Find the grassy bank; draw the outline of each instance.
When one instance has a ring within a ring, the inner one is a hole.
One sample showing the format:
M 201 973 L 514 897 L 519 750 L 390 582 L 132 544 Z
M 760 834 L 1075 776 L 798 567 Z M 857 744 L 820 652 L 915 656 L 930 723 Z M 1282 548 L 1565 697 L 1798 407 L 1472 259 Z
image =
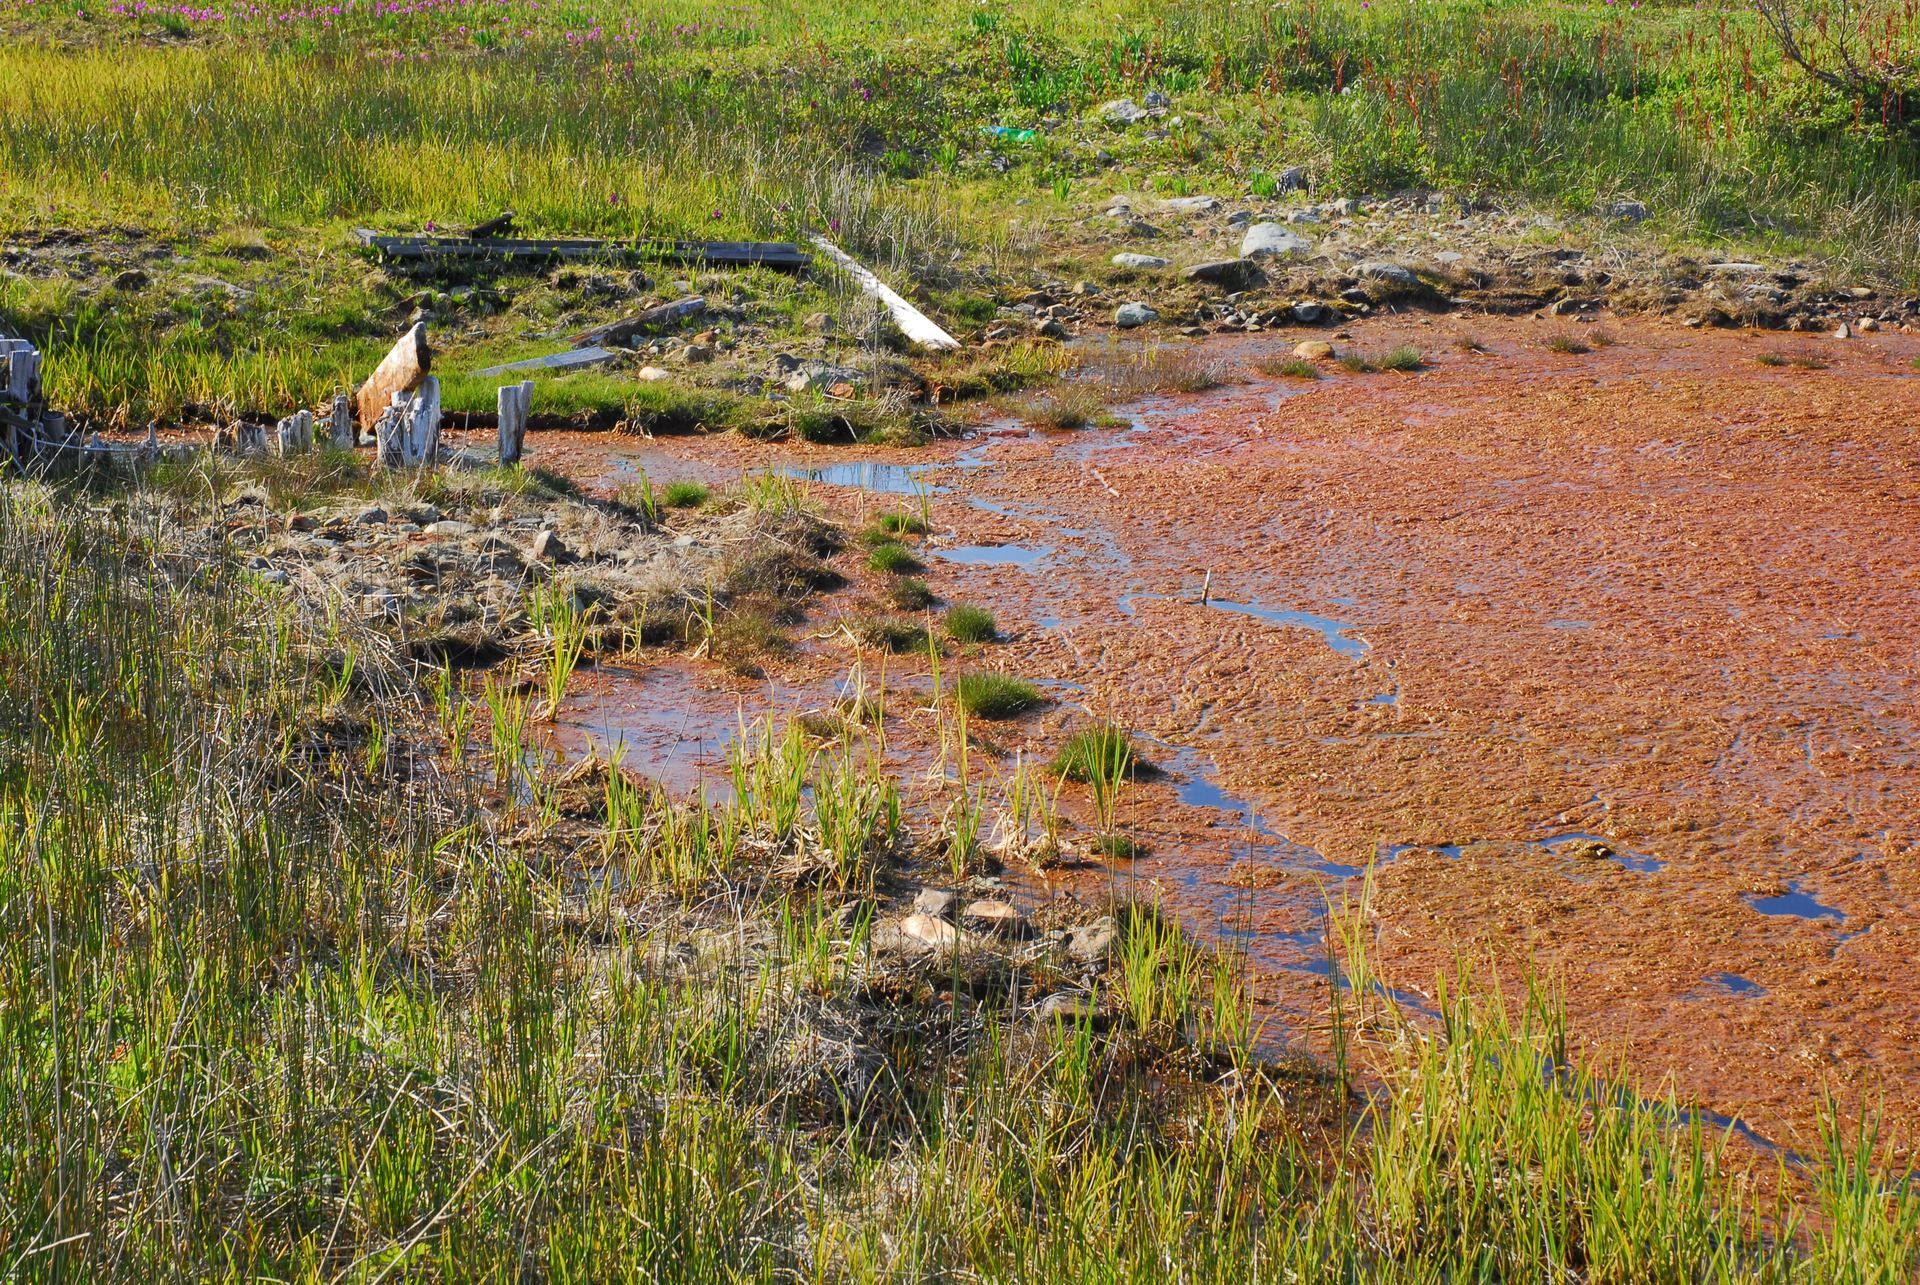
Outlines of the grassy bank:
M 1553 996 L 1455 988 L 1437 1028 L 1407 1028 L 1369 995 L 1363 917 L 1332 915 L 1346 989 L 1329 991 L 1338 1060 L 1274 1059 L 1255 1038 L 1255 976 L 1146 908 L 1121 908 L 1088 1000 L 1049 958 L 1001 948 L 905 955 L 879 941 L 891 891 L 930 841 L 856 725 L 822 738 L 770 726 L 735 749 L 731 804 L 676 800 L 606 765 L 560 775 L 533 753 L 537 697 L 506 681 L 420 681 L 384 634 L 345 611 L 305 615 L 232 555 L 192 560 L 161 513 L 190 495 L 52 492 L 13 482 L 0 495 L 0 917 L 0 1265 L 16 1279 L 991 1279 L 1285 1279 L 1898 1280 L 1910 1273 L 1919 1201 L 1872 1168 L 1871 1149 L 1845 1122 L 1805 1173 L 1756 1187 L 1729 1141 L 1627 1091 L 1612 1069 L 1569 1065 Z M 1034 1000 L 1051 992 L 1071 1000 L 1036 1019 Z
M 0 124 L 0 233 L 76 228 L 211 283 L 158 302 L 82 256 L 65 256 L 57 273 L 0 278 L 0 315 L 51 347 L 50 380 L 70 407 L 132 421 L 193 407 L 314 401 L 355 377 L 409 313 L 412 285 L 385 279 L 345 246 L 350 225 L 461 227 L 512 207 L 528 230 L 629 237 L 793 237 L 823 229 L 897 279 L 920 285 L 948 325 L 1019 296 L 1030 272 L 1056 270 L 1066 226 L 1114 192 L 1282 196 L 1281 175 L 1297 165 L 1325 198 L 1434 186 L 1529 205 L 1557 221 L 1538 236 L 1611 236 L 1723 255 L 1812 255 L 1841 276 L 1920 281 L 1920 147 L 1909 115 L 1916 19 L 1901 5 L 1798 7 L 1821 70 L 1848 56 L 1897 69 L 1862 87 L 1833 86 L 1784 60 L 1762 21 L 1744 6 L 1487 3 L 1100 3 L 1059 13 L 1023 0 L 997 5 L 752 4 L 715 15 L 695 6 L 445 4 L 273 10 L 41 0 L 0 9 L 0 72 L 12 109 Z M 510 327 L 490 325 L 480 304 L 438 308 L 450 342 L 482 358 L 567 326 L 568 301 L 529 286 L 509 292 Z M 1095 114 L 1104 99 L 1152 92 L 1171 100 L 1156 128 L 1110 129 Z M 1628 230 L 1598 217 L 1622 199 L 1644 203 L 1650 221 Z

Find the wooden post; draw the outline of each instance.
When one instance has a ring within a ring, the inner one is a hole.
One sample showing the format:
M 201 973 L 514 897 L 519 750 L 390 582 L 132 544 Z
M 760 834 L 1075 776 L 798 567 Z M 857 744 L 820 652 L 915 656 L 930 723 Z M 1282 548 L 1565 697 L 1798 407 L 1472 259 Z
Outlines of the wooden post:
M 442 418 L 439 381 L 435 376 L 428 376 L 422 381 L 419 391 L 412 400 L 407 444 L 410 464 L 431 466 L 437 462 L 437 458 Z
M 341 449 L 352 450 L 358 446 L 358 434 L 354 416 L 352 400 L 346 393 L 337 393 L 333 399 L 331 415 L 331 437 L 333 445 Z
M 383 468 L 400 468 L 406 464 L 406 445 L 410 419 L 409 409 L 410 397 L 406 392 L 397 391 L 392 394 L 388 407 L 379 416 L 374 427 L 376 454 L 376 464 Z
M 21 340 L 9 341 L 8 363 L 9 383 L 8 393 L 11 400 L 23 406 L 38 399 L 40 379 L 41 355 L 31 344 Z
M 522 458 L 527 421 L 530 413 L 533 381 L 524 381 L 519 384 L 502 386 L 497 390 L 496 401 L 498 420 L 499 459 L 502 465 L 519 463 Z

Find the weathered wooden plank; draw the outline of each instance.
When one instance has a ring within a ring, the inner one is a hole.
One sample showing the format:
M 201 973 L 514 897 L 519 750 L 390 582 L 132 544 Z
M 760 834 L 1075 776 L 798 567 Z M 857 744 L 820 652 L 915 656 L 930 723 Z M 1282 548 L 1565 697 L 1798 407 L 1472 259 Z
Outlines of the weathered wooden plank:
M 389 235 L 358 227 L 352 232 L 355 240 L 393 259 L 504 260 L 644 259 L 724 266 L 758 265 L 784 269 L 803 269 L 811 265 L 812 257 L 793 243 L 668 241 L 630 243 L 588 238 L 473 238 Z
M 498 418 L 497 432 L 500 464 L 518 463 L 522 456 L 527 422 L 530 412 L 533 383 L 529 380 L 517 384 L 500 386 L 497 391 L 496 402 Z
M 493 376 L 520 371 L 541 371 L 558 372 L 589 367 L 610 362 L 621 354 L 602 347 L 588 347 L 567 350 L 560 353 L 508 363 L 474 372 L 475 376 Z
M 821 236 L 816 235 L 812 241 L 851 277 L 864 293 L 887 307 L 899 327 L 909 340 L 929 348 L 948 350 L 959 348 L 961 344 L 906 300 L 891 289 L 869 270 Z

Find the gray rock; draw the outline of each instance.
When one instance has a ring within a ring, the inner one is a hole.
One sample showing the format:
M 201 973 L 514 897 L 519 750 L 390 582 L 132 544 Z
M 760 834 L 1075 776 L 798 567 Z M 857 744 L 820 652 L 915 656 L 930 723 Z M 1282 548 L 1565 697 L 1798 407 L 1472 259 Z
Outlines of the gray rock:
M 430 523 L 424 527 L 424 532 L 430 536 L 445 537 L 463 536 L 472 533 L 475 529 L 472 524 L 456 520 L 438 520 Z
M 1169 266 L 1170 261 L 1164 257 L 1130 252 L 1123 252 L 1113 256 L 1111 261 L 1114 266 L 1132 270 L 1156 270 Z
M 1187 214 L 1201 214 L 1210 213 L 1220 208 L 1220 202 L 1211 196 L 1176 197 L 1162 202 L 1160 209 L 1164 212 Z
M 1135 328 L 1158 320 L 1160 315 L 1155 309 L 1141 302 L 1129 302 L 1116 309 L 1114 320 L 1116 325 L 1125 329 Z
M 540 531 L 536 536 L 532 546 L 531 555 L 534 560 L 559 564 L 571 561 L 573 556 L 563 541 L 551 527 Z
M 945 890 L 929 887 L 920 889 L 913 903 L 913 912 L 938 919 L 951 919 L 956 901 L 955 894 Z
M 1328 208 L 1335 217 L 1350 217 L 1364 211 L 1364 203 L 1356 199 L 1350 198 L 1340 198 L 1330 203 Z
M 1322 221 L 1318 212 L 1310 208 L 1304 208 L 1290 211 L 1287 216 L 1287 223 L 1291 225 L 1317 225 Z
M 1058 339 L 1067 337 L 1068 332 L 1059 320 L 1050 317 L 1036 320 L 1033 324 L 1032 331 L 1038 337 Z
M 1258 284 L 1263 275 L 1255 261 L 1248 259 L 1229 259 L 1198 264 L 1185 269 L 1182 275 L 1189 280 L 1217 286 L 1230 290 L 1244 290 Z
M 1067 946 L 1068 953 L 1075 959 L 1085 963 L 1096 963 L 1104 961 L 1116 945 L 1118 936 L 1118 924 L 1110 917 L 1104 916 L 1072 931 L 1068 937 Z
M 1387 261 L 1369 261 L 1354 265 L 1353 274 L 1364 279 L 1379 281 L 1392 286 L 1404 288 L 1416 288 L 1420 284 L 1417 276 L 1410 270 L 1402 265 Z
M 1245 211 L 1237 211 L 1227 216 L 1225 223 L 1232 228 L 1241 228 L 1252 222 L 1252 215 Z
M 1033 1011 L 1033 1019 L 1038 1025 L 1053 1022 L 1077 1024 L 1098 1018 L 1098 1011 L 1092 997 L 1084 993 L 1072 992 L 1057 992 L 1046 997 Z
M 112 284 L 117 289 L 130 292 L 144 289 L 149 283 L 149 278 L 145 272 L 137 268 L 127 268 L 118 273 L 113 279 Z
M 1164 110 L 1171 106 L 1171 99 L 1164 93 L 1156 89 L 1148 91 L 1144 97 L 1145 107 L 1150 110 Z
M 355 524 L 366 525 L 385 524 L 389 517 L 388 512 L 383 508 L 377 505 L 373 505 L 361 510 L 354 519 Z
M 1288 257 L 1307 254 L 1311 251 L 1311 244 L 1303 237 L 1280 224 L 1271 222 L 1254 223 L 1247 230 L 1240 246 L 1240 257 L 1248 258 Z
M 1282 193 L 1307 190 L 1308 184 L 1306 169 L 1301 166 L 1290 166 L 1283 169 L 1275 178 L 1277 190 Z
M 1647 206 L 1641 201 L 1629 199 L 1621 199 L 1609 203 L 1603 210 L 1604 215 L 1611 219 L 1634 223 L 1642 221 L 1649 217 L 1650 212 Z
M 1294 320 L 1303 324 L 1317 324 L 1327 319 L 1328 309 L 1322 304 L 1312 301 L 1303 301 L 1293 305 L 1290 311 Z
M 1103 103 L 1097 111 L 1099 118 L 1109 124 L 1124 127 L 1130 126 L 1148 118 L 1152 113 L 1130 99 L 1124 98 Z

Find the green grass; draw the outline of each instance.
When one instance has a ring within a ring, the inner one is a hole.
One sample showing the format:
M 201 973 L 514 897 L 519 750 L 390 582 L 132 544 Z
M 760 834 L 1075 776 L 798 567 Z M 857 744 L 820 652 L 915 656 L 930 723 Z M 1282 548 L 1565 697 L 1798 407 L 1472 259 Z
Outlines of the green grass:
M 746 727 L 730 748 L 725 802 L 680 798 L 605 760 L 557 777 L 530 740 L 529 696 L 508 673 L 473 689 L 419 686 L 386 637 L 344 618 L 304 613 L 217 547 L 188 574 L 180 536 L 145 505 L 7 482 L 0 497 L 0 1073 L 8 1275 L 25 1281 L 599 1279 L 892 1279 L 1093 1280 L 1906 1280 L 1919 1267 L 1920 1197 L 1888 1171 L 1872 1120 L 1826 1113 L 1824 1143 L 1775 1204 L 1755 1202 L 1739 1140 L 1650 1099 L 1612 1062 L 1584 1060 L 1555 993 L 1455 976 L 1436 995 L 1441 1021 L 1408 1023 L 1373 989 L 1368 912 L 1329 911 L 1331 1064 L 1263 1053 L 1247 961 L 1144 904 L 1113 906 L 1118 940 L 1086 992 L 1082 968 L 984 951 L 931 960 L 877 951 L 876 896 L 909 849 L 938 841 L 936 824 L 910 821 L 877 752 L 776 721 Z M 1092 1017 L 1034 1023 L 1033 999 L 1055 989 L 1092 996 Z
M 1317 380 L 1321 378 L 1321 372 L 1314 364 L 1306 360 L 1289 356 L 1273 356 L 1259 359 L 1255 364 L 1257 370 L 1272 377 L 1302 380 Z
M 926 650 L 929 644 L 929 633 L 925 627 L 912 621 L 886 616 L 872 616 L 857 622 L 855 629 L 856 636 L 863 642 L 890 652 L 900 653 Z
M 997 626 L 992 611 L 974 604 L 956 603 L 945 612 L 942 623 L 945 633 L 955 641 L 965 644 L 990 642 L 997 637 Z
M 1351 373 L 1376 373 L 1384 371 L 1403 372 L 1414 372 L 1425 368 L 1424 356 L 1419 349 L 1410 345 L 1402 345 L 1377 353 L 1350 352 L 1337 357 L 1338 363 Z
M 897 543 L 879 543 L 872 547 L 866 560 L 867 567 L 873 571 L 897 575 L 903 575 L 922 570 L 924 565 L 904 546 Z
M 697 508 L 705 505 L 711 497 L 711 489 L 704 484 L 689 480 L 679 480 L 665 484 L 660 493 L 661 502 L 669 508 Z
M 1579 336 L 1566 333 L 1552 335 L 1546 342 L 1545 347 L 1551 352 L 1564 355 L 1581 355 L 1591 352 L 1591 346 Z
M 882 531 L 896 536 L 906 534 L 927 534 L 928 523 L 921 515 L 904 512 L 889 512 L 878 515 L 875 520 L 875 525 Z
M 888 586 L 888 599 L 896 609 L 906 611 L 921 611 L 931 606 L 935 600 L 935 596 L 925 580 L 915 577 L 903 576 L 894 579 Z
M 1083 783 L 1093 783 L 1103 780 L 1118 781 L 1150 773 L 1154 770 L 1139 753 L 1131 738 L 1123 729 L 1110 724 L 1101 724 L 1076 733 L 1064 743 L 1051 762 L 1051 771 L 1070 780 Z
M 1039 705 L 1042 699 L 1039 690 L 1031 683 L 1006 674 L 992 671 L 975 671 L 960 675 L 954 682 L 954 695 L 957 702 L 970 716 L 992 720 L 1013 718 Z
M 1131 837 L 1116 833 L 1108 833 L 1096 836 L 1091 845 L 1093 852 L 1110 860 L 1131 860 L 1144 855 L 1144 847 Z
M 1789 358 L 1777 352 L 1768 351 L 1757 355 L 1755 359 L 1758 364 L 1768 367 L 1785 367 L 1789 365 Z

